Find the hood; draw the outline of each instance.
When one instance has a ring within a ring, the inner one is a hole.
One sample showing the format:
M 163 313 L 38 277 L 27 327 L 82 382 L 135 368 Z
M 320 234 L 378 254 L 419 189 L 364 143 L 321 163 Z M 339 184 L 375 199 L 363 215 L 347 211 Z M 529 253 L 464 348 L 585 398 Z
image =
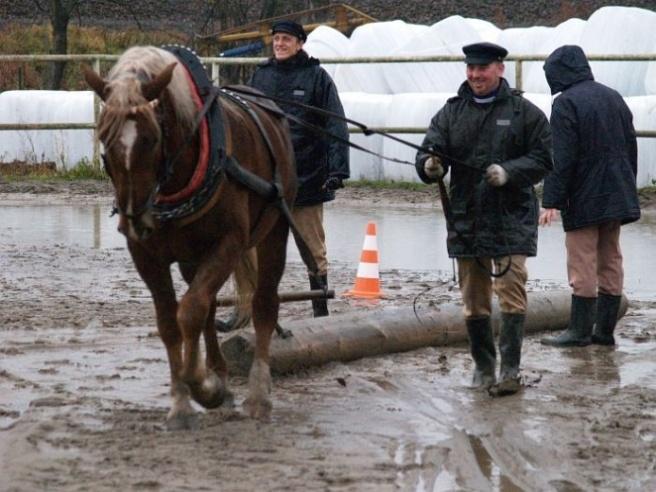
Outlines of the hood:
M 575 84 L 587 80 L 594 80 L 590 66 L 584 52 L 579 46 L 573 45 L 565 45 L 558 48 L 550 54 L 543 66 L 546 78 L 551 90 L 552 95 L 562 91 Z

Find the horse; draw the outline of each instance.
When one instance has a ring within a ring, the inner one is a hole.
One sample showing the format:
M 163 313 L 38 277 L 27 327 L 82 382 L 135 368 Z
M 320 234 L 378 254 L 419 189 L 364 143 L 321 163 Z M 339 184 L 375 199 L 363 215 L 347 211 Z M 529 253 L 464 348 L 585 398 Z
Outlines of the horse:
M 269 351 L 272 332 L 277 324 L 279 307 L 278 286 L 284 271 L 289 226 L 281 207 L 272 206 L 272 199 L 257 193 L 222 170 L 216 187 L 202 208 L 189 215 L 163 219 L 157 207 L 184 191 L 197 173 L 198 164 L 207 152 L 207 126 L 199 123 L 203 106 L 187 70 L 176 56 L 167 50 L 150 46 L 136 46 L 121 55 L 105 79 L 88 67 L 83 69 L 86 82 L 104 103 L 98 122 L 98 136 L 103 145 L 105 166 L 114 188 L 116 209 L 119 215 L 118 231 L 126 236 L 128 249 L 138 273 L 150 291 L 156 312 L 157 329 L 167 351 L 170 373 L 172 403 L 166 419 L 168 429 L 194 429 L 198 424 L 198 418 L 191 404 L 191 398 L 206 409 L 232 404 L 232 395 L 227 384 L 227 366 L 219 346 L 214 325 L 217 293 L 228 278 L 242 256 L 254 247 L 258 268 L 252 307 L 256 344 L 248 381 L 248 395 L 242 405 L 252 419 L 267 420 L 271 414 Z M 279 200 L 291 208 L 296 194 L 296 176 L 293 150 L 287 120 L 259 105 L 240 104 L 232 99 L 218 95 L 213 103 L 219 104 L 225 143 L 225 156 L 245 172 L 269 183 L 276 182 Z M 175 262 L 188 286 L 177 300 L 170 269 Z M 200 345 L 200 333 L 204 336 L 205 360 Z

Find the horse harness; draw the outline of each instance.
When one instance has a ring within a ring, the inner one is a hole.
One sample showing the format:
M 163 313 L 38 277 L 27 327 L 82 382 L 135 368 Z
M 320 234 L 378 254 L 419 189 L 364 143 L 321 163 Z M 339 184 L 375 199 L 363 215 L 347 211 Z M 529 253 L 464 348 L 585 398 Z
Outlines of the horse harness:
M 291 212 L 284 199 L 280 172 L 272 142 L 258 115 L 249 102 L 233 92 L 215 87 L 209 78 L 206 71 L 196 54 L 188 48 L 176 45 L 162 47 L 174 54 L 186 68 L 203 101 L 203 105 L 196 117 L 192 131 L 187 139 L 172 157 L 165 157 L 165 163 L 158 176 L 159 183 L 145 207 L 152 206 L 156 217 L 162 221 L 180 220 L 188 223 L 190 216 L 196 216 L 199 210 L 205 209 L 216 195 L 221 176 L 225 175 L 262 197 L 270 204 L 276 207 L 284 216 L 298 241 L 299 252 L 309 271 L 322 283 L 316 261 L 294 221 Z M 237 159 L 227 150 L 229 147 L 226 138 L 227 129 L 218 99 L 222 97 L 244 112 L 255 125 L 264 142 L 273 166 L 273 182 L 269 182 L 240 165 Z M 176 162 L 191 143 L 204 118 L 209 125 L 210 143 L 209 164 L 202 184 L 198 190 L 185 200 L 179 203 L 163 202 L 156 199 L 156 195 L 173 173 Z M 263 104 L 257 105 L 277 116 L 285 116 Z M 258 228 L 260 224 L 255 224 L 254 231 Z

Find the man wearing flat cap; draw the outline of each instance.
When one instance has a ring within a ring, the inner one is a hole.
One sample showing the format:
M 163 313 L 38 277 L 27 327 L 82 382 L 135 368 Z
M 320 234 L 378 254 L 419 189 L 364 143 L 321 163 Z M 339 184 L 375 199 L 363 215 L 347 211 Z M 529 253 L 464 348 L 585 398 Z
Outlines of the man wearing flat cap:
M 450 257 L 457 259 L 459 283 L 462 294 L 471 354 L 475 364 L 473 386 L 485 388 L 495 395 L 512 394 L 520 389 L 519 369 L 527 298 L 525 286 L 527 278 L 526 258 L 537 254 L 537 224 L 539 207 L 533 187 L 552 169 L 551 132 L 546 116 L 516 90 L 511 89 L 503 77 L 506 49 L 493 43 L 482 42 L 464 46 L 467 79 L 459 88 L 457 96 L 450 98 L 432 119 L 422 146 L 433 152 L 419 151 L 416 158 L 416 167 L 419 177 L 426 183 L 436 182 L 450 171 L 447 249 Z M 495 341 L 490 321 L 493 290 L 498 295 L 501 314 L 501 323 L 499 340 L 500 372 L 497 381 Z
M 328 263 L 323 218 L 323 203 L 334 199 L 336 190 L 343 187 L 343 183 L 350 175 L 348 146 L 326 135 L 320 135 L 294 121 L 289 120 L 298 178 L 298 192 L 292 213 L 296 226 L 309 248 L 319 268 L 319 279 L 308 271 L 310 288 L 314 290 L 321 288 L 321 279 L 327 287 Z M 273 56 L 258 66 L 249 84 L 267 95 L 315 107 L 344 116 L 344 111 L 335 84 L 327 72 L 321 67 L 318 60 L 309 56 L 303 49 L 307 36 L 302 25 L 289 20 L 281 20 L 272 25 Z M 324 116 L 292 104 L 278 103 L 284 112 L 347 141 L 349 133 L 345 122 Z M 241 309 L 236 311 L 228 322 L 228 329 L 239 327 L 250 320 L 249 313 Z M 314 299 L 312 303 L 314 317 L 329 315 L 326 299 Z M 253 269 L 247 257 L 236 268 Z

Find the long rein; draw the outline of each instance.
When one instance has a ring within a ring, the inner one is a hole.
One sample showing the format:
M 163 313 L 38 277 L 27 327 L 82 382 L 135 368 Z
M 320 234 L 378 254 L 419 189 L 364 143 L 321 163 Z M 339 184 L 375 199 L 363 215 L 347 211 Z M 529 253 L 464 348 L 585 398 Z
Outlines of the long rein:
M 247 97 L 248 101 L 268 111 L 286 118 L 319 134 L 324 135 L 351 147 L 382 159 L 414 167 L 415 163 L 402 159 L 386 156 L 354 143 L 349 140 L 283 111 L 263 104 L 252 98 L 259 98 L 273 101 L 277 103 L 299 107 L 311 112 L 348 123 L 361 129 L 365 136 L 378 135 L 392 140 L 414 149 L 479 172 L 484 172 L 480 168 L 458 159 L 452 157 L 431 147 L 421 146 L 381 130 L 369 128 L 366 124 L 327 110 L 303 103 L 232 86 L 226 86 L 221 90 L 237 93 Z M 436 181 L 438 186 L 440 199 L 446 220 L 452 225 L 452 229 L 460 240 L 468 246 L 473 249 L 472 245 L 453 225 L 450 203 L 443 177 L 438 177 Z M 483 264 L 480 258 L 476 257 L 477 264 L 487 272 L 491 277 L 496 278 L 502 277 L 511 269 L 511 257 L 507 254 L 508 260 L 503 270 L 497 272 Z

